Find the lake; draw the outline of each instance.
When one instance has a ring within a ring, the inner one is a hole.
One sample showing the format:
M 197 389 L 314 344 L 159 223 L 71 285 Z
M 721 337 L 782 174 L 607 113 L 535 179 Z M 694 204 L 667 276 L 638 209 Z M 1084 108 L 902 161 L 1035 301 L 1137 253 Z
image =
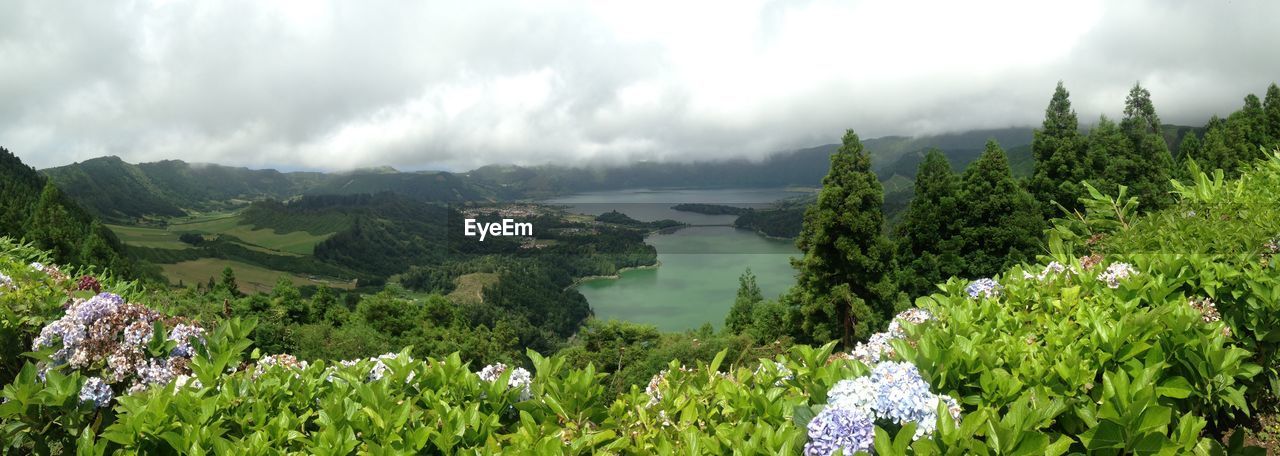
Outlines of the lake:
M 665 331 L 677 331 L 699 327 L 708 322 L 719 329 L 735 299 L 739 277 L 748 267 L 752 270 L 765 297 L 773 299 L 794 285 L 794 270 L 790 267 L 789 258 L 799 254 L 792 241 L 767 238 L 751 231 L 735 229 L 731 226 L 695 226 L 649 236 L 645 242 L 655 246 L 660 264 L 659 268 L 624 271 L 619 279 L 598 279 L 584 282 L 577 287 L 591 305 L 598 319 L 615 319 L 654 325 Z M 807 194 L 785 189 L 710 189 L 654 190 L 642 189 L 584 193 L 552 199 L 543 202 L 570 206 L 570 212 L 597 215 L 614 209 L 642 221 L 673 219 L 695 225 L 731 225 L 736 216 L 712 216 L 671 210 L 670 206 L 682 203 L 722 204 L 740 207 L 763 207 L 774 201 Z

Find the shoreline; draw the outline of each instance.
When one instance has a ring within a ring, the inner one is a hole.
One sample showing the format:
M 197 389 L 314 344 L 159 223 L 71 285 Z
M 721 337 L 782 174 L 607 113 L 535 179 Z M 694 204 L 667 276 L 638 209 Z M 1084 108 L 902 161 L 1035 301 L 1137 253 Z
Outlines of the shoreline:
M 600 275 L 586 276 L 575 279 L 573 283 L 568 288 L 575 288 L 583 283 L 583 282 L 597 280 L 613 280 L 620 279 L 622 273 L 633 270 L 637 270 L 656 269 L 661 266 L 661 261 L 655 260 L 655 263 L 651 265 L 628 267 L 618 269 L 617 273 L 610 275 Z

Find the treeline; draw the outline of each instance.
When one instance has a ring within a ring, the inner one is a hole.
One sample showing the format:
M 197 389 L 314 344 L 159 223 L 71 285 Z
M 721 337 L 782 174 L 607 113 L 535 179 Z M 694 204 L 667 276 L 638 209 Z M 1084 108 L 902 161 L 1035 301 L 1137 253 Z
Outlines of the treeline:
M 891 237 L 885 234 L 884 191 L 859 137 L 849 130 L 834 156 L 817 202 L 807 209 L 797 243 L 804 256 L 792 262 L 798 271 L 797 285 L 773 303 L 743 290 L 726 326 L 737 333 L 757 332 L 761 343 L 785 334 L 808 344 L 837 340 L 848 346 L 883 328 L 886 319 L 918 297 L 936 291 L 936 285 L 954 276 L 971 279 L 988 277 L 1045 251 L 1040 240 L 1050 218 L 1070 216 L 1084 209 L 1080 200 L 1091 186 L 1102 193 L 1136 198 L 1144 211 L 1159 210 L 1173 203 L 1171 179 L 1184 175 L 1181 169 L 1193 161 L 1207 169 L 1220 169 L 1235 176 L 1240 166 L 1261 158 L 1280 141 L 1280 89 L 1272 83 L 1263 102 L 1249 94 L 1242 109 L 1222 120 L 1215 117 L 1204 130 L 1203 139 L 1193 131 L 1183 132 L 1179 157 L 1172 154 L 1148 90 L 1136 84 L 1129 92 L 1120 122 L 1103 117 L 1087 134 L 1081 132 L 1065 86 L 1059 83 L 1050 101 L 1041 128 L 1035 131 L 1031 147 L 1035 160 L 1033 175 L 1025 181 L 1015 178 L 1005 152 L 995 140 L 989 140 L 983 153 L 960 173 L 954 172 L 946 156 L 936 150 L 928 152 L 917 170 L 913 197 Z
M 750 209 L 726 205 L 714 204 L 692 203 L 683 203 L 671 207 L 671 209 L 678 211 L 690 212 L 708 215 L 741 215 L 750 211 Z
M 611 210 L 595 217 L 594 220 L 598 222 L 637 228 L 654 229 L 660 229 L 671 228 L 684 225 L 682 222 L 670 219 L 664 219 L 647 222 L 637 220 L 627 215 L 616 210 Z
M 19 158 L 0 146 L 0 235 L 33 242 L 38 248 L 49 251 L 54 261 L 64 265 L 106 268 L 124 277 L 137 278 L 144 275 L 144 269 L 124 255 L 124 246 L 116 236 L 51 182 L 32 168 L 23 164 Z

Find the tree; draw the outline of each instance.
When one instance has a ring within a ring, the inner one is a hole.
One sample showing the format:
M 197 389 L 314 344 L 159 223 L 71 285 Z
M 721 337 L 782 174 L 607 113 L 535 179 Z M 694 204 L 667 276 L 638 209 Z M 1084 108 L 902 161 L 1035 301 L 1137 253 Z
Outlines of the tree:
M 1044 224 L 1038 208 L 1029 193 L 1020 186 L 1013 176 L 1005 153 L 993 139 L 988 141 L 985 152 L 965 170 L 961 191 L 962 211 L 960 232 L 960 255 L 966 259 L 964 274 L 971 278 L 988 277 L 1016 263 L 1032 258 L 1037 251 Z
M 91 265 L 95 265 L 101 268 L 109 268 L 115 266 L 118 261 L 118 257 L 106 239 L 105 228 L 96 220 L 91 223 L 88 233 L 81 246 L 79 256 L 80 264 Z
M 735 334 L 741 334 L 751 326 L 755 306 L 764 300 L 760 289 L 757 284 L 756 277 L 749 268 L 739 278 L 740 284 L 735 301 L 725 321 L 725 326 L 728 331 Z
M 1069 93 L 1060 80 L 1048 105 L 1041 129 L 1034 131 L 1031 147 L 1035 162 L 1033 175 L 1028 184 L 1030 192 L 1040 206 L 1044 217 L 1048 218 L 1059 214 L 1058 204 L 1070 211 L 1079 209 L 1078 196 L 1084 192 L 1081 182 L 1091 177 L 1085 159 L 1085 144 L 1079 132 L 1077 115 L 1071 108 Z
M 79 234 L 71 215 L 63 204 L 61 193 L 51 181 L 46 181 L 36 205 L 30 230 L 36 243 L 40 248 L 51 251 L 56 261 L 63 263 L 74 263 L 79 257 L 80 251 L 76 247 Z
M 913 296 L 927 295 L 939 283 L 954 275 L 961 273 L 963 260 L 958 255 L 957 235 L 959 181 L 946 157 L 936 148 L 927 153 L 916 174 L 914 185 L 914 195 L 897 230 L 897 256 L 902 266 L 898 282 L 904 291 Z
M 1275 82 L 1268 87 L 1263 103 L 1263 110 L 1266 121 L 1266 130 L 1269 142 L 1267 146 L 1274 147 L 1280 143 L 1280 89 Z
M 1178 150 L 1182 166 L 1175 169 L 1173 174 L 1180 179 L 1189 178 L 1189 168 L 1186 166 L 1189 161 L 1195 161 L 1200 162 L 1198 158 L 1202 152 L 1202 143 L 1194 131 L 1189 131 L 1184 136 L 1179 145 Z
M 1127 147 L 1121 148 L 1116 155 L 1107 157 L 1103 175 L 1107 184 L 1101 191 L 1114 195 L 1119 185 L 1127 186 L 1131 195 L 1138 197 L 1141 204 L 1151 210 L 1163 208 L 1172 202 L 1170 178 L 1172 167 L 1172 158 L 1161 132 L 1161 124 L 1150 97 L 1150 92 L 1136 83 L 1126 99 L 1125 115 L 1119 126 L 1128 142 Z
M 221 286 L 228 292 L 233 295 L 237 295 L 239 290 L 234 271 L 230 266 L 226 266 L 222 272 L 222 277 Z
M 883 234 L 883 188 L 871 168 L 870 156 L 864 149 L 856 133 L 848 129 L 842 140 L 842 144 L 832 156 L 830 170 L 822 182 L 823 187 L 816 202 L 806 210 L 804 226 L 796 245 L 804 254 L 792 263 L 799 270 L 796 289 L 804 337 L 819 343 L 839 338 L 847 347 L 852 341 L 855 319 L 878 318 L 871 315 L 855 315 L 852 310 L 860 305 L 882 318 L 892 312 L 894 289 L 889 279 L 893 246 Z M 848 290 L 839 297 L 834 294 L 839 286 Z
M 295 324 L 304 324 L 314 321 L 313 310 L 308 302 L 302 298 L 301 294 L 288 277 L 280 276 L 273 288 L 271 295 L 273 307 L 283 310 L 287 322 Z

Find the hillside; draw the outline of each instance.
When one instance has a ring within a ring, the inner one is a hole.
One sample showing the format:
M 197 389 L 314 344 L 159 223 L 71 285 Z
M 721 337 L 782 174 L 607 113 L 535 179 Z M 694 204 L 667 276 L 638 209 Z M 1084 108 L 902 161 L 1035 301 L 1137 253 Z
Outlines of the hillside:
M 236 206 L 235 200 L 253 200 L 265 198 L 285 198 L 299 193 L 321 177 L 320 173 L 281 173 L 272 169 L 258 170 L 209 164 L 192 164 L 177 160 L 168 160 L 154 163 L 130 164 L 113 155 L 41 171 L 62 189 L 100 218 L 110 221 L 129 222 L 148 217 L 184 216 L 189 211 L 214 211 Z
M 1279 301 L 1280 205 L 1273 190 L 1280 182 L 1280 154 L 1251 168 L 1237 182 L 1202 174 L 1177 186 L 1175 206 L 1143 216 L 1110 196 L 1086 196 L 1088 212 L 1081 220 L 1061 220 L 1047 237 L 1048 255 L 980 281 L 953 278 L 897 316 L 889 329 L 845 352 L 799 345 L 771 356 L 676 354 L 660 371 L 612 396 L 612 367 L 575 364 L 583 349 L 547 357 L 531 352 L 522 367 L 494 359 L 467 365 L 453 350 L 354 356 L 342 362 L 257 350 L 274 331 L 256 331 L 254 322 L 203 313 L 196 320 L 164 319 L 146 309 L 197 309 L 106 282 L 101 296 L 69 280 L 51 279 L 25 265 L 42 253 L 5 243 L 0 263 L 10 287 L 0 297 L 7 309 L 25 309 L 22 320 L 0 314 L 8 346 L 38 346 L 45 363 L 100 342 L 109 348 L 68 364 L 40 364 L 16 357 L 3 357 L 4 406 L 0 407 L 0 441 L 18 451 L 48 446 L 113 449 L 324 452 L 496 452 L 509 449 L 575 453 L 796 454 L 843 446 L 886 454 L 1057 454 L 1074 453 L 1259 454 L 1266 450 L 1244 446 L 1275 437 L 1258 425 L 1274 415 L 1277 308 Z M 394 332 L 412 329 L 394 309 L 422 308 L 413 317 L 440 323 L 456 317 L 433 296 L 413 304 L 388 297 L 359 305 L 356 312 Z M 632 359 L 628 353 L 653 343 L 642 328 L 588 326 L 582 342 L 634 340 L 636 344 L 598 345 L 591 359 Z M 160 362 L 162 375 L 124 369 L 107 376 L 105 358 L 113 349 L 137 356 L 146 367 Z M 161 325 L 146 347 L 126 345 L 119 337 L 132 322 Z M 88 340 L 57 336 L 86 323 L 98 328 Z M 66 311 L 59 304 L 69 292 L 79 299 Z M 297 302 L 285 288 L 270 299 Z
M 0 147 L 0 235 L 29 241 L 50 252 L 50 259 L 66 265 L 96 265 L 127 277 L 136 277 L 142 274 L 139 266 L 124 256 L 124 246 L 114 234 L 95 220 L 93 216 L 32 168 L 24 164 L 14 154 Z

